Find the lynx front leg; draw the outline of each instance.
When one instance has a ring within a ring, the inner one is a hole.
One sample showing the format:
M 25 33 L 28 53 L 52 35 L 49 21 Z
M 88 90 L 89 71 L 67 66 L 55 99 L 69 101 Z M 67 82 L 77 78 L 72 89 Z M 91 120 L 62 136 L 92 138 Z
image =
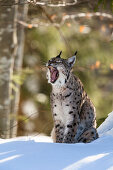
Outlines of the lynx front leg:
M 58 143 L 62 143 L 64 135 L 64 125 L 60 122 L 62 121 L 57 120 L 56 122 L 55 120 L 55 124 L 54 127 L 52 131 L 52 137 L 54 142 Z
M 68 121 L 66 125 L 64 134 L 63 143 L 75 143 L 75 137 L 79 123 L 80 123 L 80 120 L 78 115 L 72 114 L 69 119 L 69 120 L 73 120 L 72 121 Z

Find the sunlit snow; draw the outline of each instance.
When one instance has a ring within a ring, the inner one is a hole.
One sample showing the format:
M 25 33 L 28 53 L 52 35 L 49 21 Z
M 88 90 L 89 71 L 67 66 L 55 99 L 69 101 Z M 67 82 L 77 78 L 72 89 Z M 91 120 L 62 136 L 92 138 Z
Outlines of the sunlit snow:
M 50 137 L 44 136 L 38 135 L 40 136 L 33 136 L 21 137 L 10 139 L 5 139 L 7 140 L 0 139 L 0 170 L 63 170 L 113 170 L 113 111 L 104 122 L 98 129 L 99 135 L 101 137 L 91 143 L 86 144 L 82 143 L 72 144 L 66 144 L 52 143 L 52 141 Z

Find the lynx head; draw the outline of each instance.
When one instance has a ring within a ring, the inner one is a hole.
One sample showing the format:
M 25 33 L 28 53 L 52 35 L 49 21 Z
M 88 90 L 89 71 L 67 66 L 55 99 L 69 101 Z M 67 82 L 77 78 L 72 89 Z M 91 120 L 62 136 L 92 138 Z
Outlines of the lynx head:
M 76 53 L 75 51 L 75 55 L 67 59 L 64 59 L 60 57 L 60 56 L 62 52 L 59 52 L 61 53 L 57 56 L 53 58 L 51 58 L 46 65 L 47 69 L 48 67 L 47 75 L 48 83 L 51 83 L 53 85 L 58 85 L 62 86 L 67 82 L 69 78 L 70 72 L 75 62 L 76 58 L 77 51 Z

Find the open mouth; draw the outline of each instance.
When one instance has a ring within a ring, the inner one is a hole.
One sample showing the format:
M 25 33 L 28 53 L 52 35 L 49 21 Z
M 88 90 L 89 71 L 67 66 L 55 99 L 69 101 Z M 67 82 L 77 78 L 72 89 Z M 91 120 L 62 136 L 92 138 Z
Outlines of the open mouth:
M 57 69 L 51 66 L 49 66 L 50 74 L 50 79 L 51 83 L 53 83 L 58 79 L 59 73 Z

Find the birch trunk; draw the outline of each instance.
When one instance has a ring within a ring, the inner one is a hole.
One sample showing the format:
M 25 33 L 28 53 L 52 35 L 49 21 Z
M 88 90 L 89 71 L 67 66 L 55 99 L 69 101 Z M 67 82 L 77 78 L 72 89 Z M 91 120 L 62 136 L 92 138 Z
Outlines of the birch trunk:
M 18 75 L 20 74 L 22 67 L 23 60 L 24 44 L 24 27 L 22 25 L 18 24 L 17 27 L 17 52 L 16 50 L 14 65 L 13 72 L 17 74 Z M 13 98 L 11 102 L 11 113 L 12 117 L 11 115 L 10 126 L 12 127 L 10 133 L 10 137 L 15 137 L 17 133 L 17 124 L 18 120 L 17 119 L 19 103 L 20 95 L 20 86 L 19 84 L 15 84 L 15 85 L 18 90 L 16 91 L 12 89 L 12 94 Z M 28 7 L 29 6 L 25 4 L 21 6 L 18 6 L 18 15 L 16 16 L 16 20 L 18 20 L 25 21 L 27 16 Z M 26 0 L 23 0 L 23 4 L 25 1 Z M 19 1 L 18 2 L 19 4 Z
M 13 67 L 14 57 L 14 53 L 16 46 L 14 40 L 15 36 L 14 38 L 14 18 L 15 8 L 11 6 L 7 6 L 8 1 L 13 4 L 15 3 L 15 0 L 7 0 L 7 2 L 5 1 L 0 1 L 0 137 L 3 138 L 8 138 L 10 133 L 10 96 L 11 92 L 10 83 Z

